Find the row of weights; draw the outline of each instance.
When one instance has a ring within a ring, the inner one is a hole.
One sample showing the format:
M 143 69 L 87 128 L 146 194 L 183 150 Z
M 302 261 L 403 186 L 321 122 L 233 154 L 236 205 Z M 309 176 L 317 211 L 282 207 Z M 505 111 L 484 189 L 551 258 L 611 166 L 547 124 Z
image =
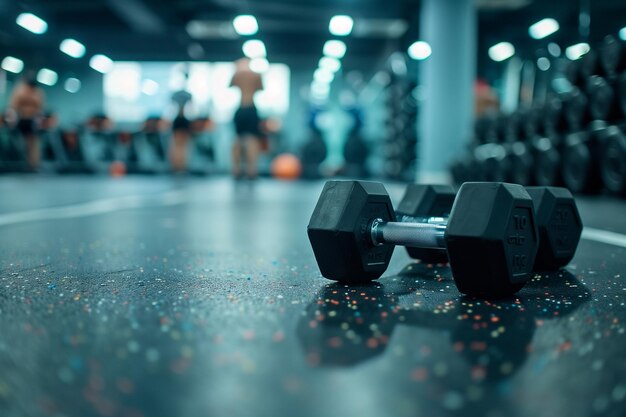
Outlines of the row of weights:
M 611 125 L 603 121 L 595 121 L 590 123 L 587 130 L 561 135 L 537 136 L 526 142 L 489 143 L 476 146 L 452 165 L 451 172 L 454 179 L 458 184 L 468 181 L 499 181 L 512 182 L 526 185 L 555 186 L 563 185 L 576 193 L 598 193 L 604 189 L 617 195 L 626 195 L 626 125 Z
M 617 81 L 610 82 L 606 79 L 599 76 L 591 76 L 587 81 L 585 93 L 579 87 L 573 86 L 569 92 L 560 94 L 551 94 L 544 103 L 520 109 L 508 115 L 502 114 L 489 114 L 476 120 L 474 135 L 478 143 L 497 143 L 521 141 L 527 141 L 538 135 L 546 136 L 581 131 L 593 120 L 604 120 L 609 122 L 616 123 L 626 118 L 626 72 L 624 72 Z
M 611 35 L 607 35 L 597 47 L 592 49 L 579 59 L 570 62 L 566 69 L 566 77 L 572 84 L 580 86 L 584 85 L 586 79 L 592 76 L 597 75 L 609 78 L 614 78 L 620 73 L 626 70 L 626 49 L 623 43 Z

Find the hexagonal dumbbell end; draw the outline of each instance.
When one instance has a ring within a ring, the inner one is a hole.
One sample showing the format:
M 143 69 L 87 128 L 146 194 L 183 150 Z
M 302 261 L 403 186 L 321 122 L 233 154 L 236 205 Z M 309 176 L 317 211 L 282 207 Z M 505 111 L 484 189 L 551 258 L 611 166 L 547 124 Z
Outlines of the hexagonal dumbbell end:
M 347 283 L 367 282 L 380 277 L 386 269 L 390 261 L 394 246 L 390 245 L 375 246 L 371 243 L 369 234 L 371 221 L 378 218 L 384 221 L 395 221 L 395 215 L 391 201 L 383 185 L 379 183 L 360 181 L 328 181 L 325 185 L 310 220 L 307 231 L 318 265 L 323 276 L 327 278 Z
M 399 221 L 402 221 L 402 216 L 422 218 L 435 217 L 447 217 L 451 211 L 456 195 L 454 188 L 448 185 L 438 185 L 410 184 L 407 187 L 404 195 L 398 206 L 396 213 Z M 419 259 L 426 263 L 445 263 L 449 261 L 445 250 L 427 248 L 418 248 L 406 247 L 409 256 L 414 259 Z
M 568 189 L 559 187 L 527 187 L 527 191 L 533 200 L 539 233 L 540 241 L 534 270 L 552 270 L 560 268 L 568 264 L 574 256 L 579 242 L 583 227 L 574 197 Z
M 522 288 L 531 275 L 538 247 L 538 234 L 532 199 L 523 186 L 503 183 L 464 183 L 458 192 L 446 230 L 445 237 L 452 274 L 460 292 L 468 295 L 486 297 L 501 297 L 513 294 Z

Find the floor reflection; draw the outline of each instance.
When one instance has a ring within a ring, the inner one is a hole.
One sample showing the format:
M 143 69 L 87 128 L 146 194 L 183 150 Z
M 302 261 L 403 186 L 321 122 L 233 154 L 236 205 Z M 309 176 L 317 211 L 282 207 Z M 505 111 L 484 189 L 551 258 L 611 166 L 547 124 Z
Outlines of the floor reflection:
M 348 367 L 357 365 L 384 353 L 396 326 L 405 325 L 423 329 L 438 330 L 449 333 L 451 349 L 464 359 L 479 379 L 496 382 L 513 374 L 523 365 L 532 349 L 531 343 L 539 321 L 545 319 L 559 319 L 567 316 L 590 299 L 590 292 L 567 269 L 535 276 L 515 298 L 492 301 L 459 296 L 456 290 L 440 291 L 452 282 L 447 268 L 436 268 L 413 263 L 406 266 L 400 274 L 364 286 L 347 286 L 335 283 L 324 286 L 309 305 L 298 325 L 298 335 L 310 365 L 328 367 Z

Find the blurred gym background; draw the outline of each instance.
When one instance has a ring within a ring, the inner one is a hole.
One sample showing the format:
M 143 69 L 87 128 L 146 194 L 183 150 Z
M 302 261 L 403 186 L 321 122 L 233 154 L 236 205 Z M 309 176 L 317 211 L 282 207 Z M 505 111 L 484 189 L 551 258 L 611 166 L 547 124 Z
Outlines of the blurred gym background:
M 186 109 L 190 132 L 184 171 L 199 176 L 231 173 L 231 149 L 236 137 L 233 121 L 241 93 L 231 83 L 238 59 L 249 57 L 249 69 L 262 76 L 264 88 L 254 98 L 261 120 L 262 155 L 259 161 L 259 175 L 311 179 L 337 176 L 435 182 L 487 180 L 543 185 L 564 185 L 576 192 L 626 192 L 626 141 L 624 137 L 626 106 L 626 1 L 618 0 L 444 0 L 34 0 L 26 1 L 0 0 L 0 173 L 87 173 L 96 175 L 167 174 L 173 172 L 169 156 L 176 110 L 171 97 L 178 91 L 187 91 L 192 97 Z M 32 164 L 20 125 L 20 113 L 11 108 L 11 96 L 29 73 L 45 96 L 35 124 L 42 161 Z

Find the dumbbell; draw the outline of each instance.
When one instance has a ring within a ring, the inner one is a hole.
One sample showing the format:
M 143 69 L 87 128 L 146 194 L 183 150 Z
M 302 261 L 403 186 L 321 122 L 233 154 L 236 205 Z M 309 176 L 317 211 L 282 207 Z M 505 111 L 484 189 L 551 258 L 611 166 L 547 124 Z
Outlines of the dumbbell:
M 551 133 L 544 136 L 537 136 L 531 140 L 531 152 L 533 157 L 534 165 L 532 172 L 533 182 L 539 186 L 556 186 L 561 185 L 561 155 L 560 151 L 561 145 L 561 140 L 559 134 L 555 133 Z
M 505 182 L 510 176 L 511 165 L 507 156 L 507 152 L 504 146 L 499 143 L 486 143 L 473 148 L 473 156 L 477 169 L 477 176 L 486 181 L 497 182 Z
M 533 270 L 538 271 L 553 270 L 563 267 L 571 261 L 575 254 L 582 230 L 582 224 L 575 200 L 568 189 L 556 187 L 525 187 L 533 201 L 536 221 L 539 232 L 539 247 Z M 446 217 L 451 211 L 455 196 L 455 191 L 451 186 L 439 185 L 409 184 L 396 212 L 397 219 L 402 222 L 408 222 L 415 218 L 435 218 L 439 224 L 445 224 Z M 447 262 L 446 252 L 442 249 L 420 248 L 406 247 L 409 256 L 427 263 L 442 263 Z
M 414 222 L 419 220 L 422 223 L 441 224 L 449 217 L 456 195 L 454 188 L 448 185 L 435 185 L 409 184 L 406 189 L 404 195 L 397 208 L 396 213 L 397 220 L 404 223 Z M 447 254 L 444 248 L 411 247 L 407 246 L 406 249 L 410 257 L 415 259 L 419 259 L 427 263 L 443 263 L 448 262 Z
M 623 129 L 616 126 L 609 126 L 606 130 L 601 147 L 601 175 L 605 188 L 612 193 L 617 194 L 626 195 L 626 136 Z
M 598 54 L 595 49 L 592 49 L 577 60 L 580 62 L 579 70 L 580 76 L 583 82 L 590 77 L 594 75 L 602 74 L 602 70 L 600 58 Z
M 600 48 L 599 57 L 601 66 L 604 74 L 612 76 L 626 69 L 626 52 L 623 47 L 622 43 L 609 34 L 604 38 Z
M 570 131 L 577 131 L 582 129 L 591 119 L 588 105 L 589 101 L 586 95 L 577 87 L 573 86 L 571 90 L 563 96 L 563 111 L 567 126 Z
M 601 162 L 600 158 L 601 148 L 606 131 L 606 123 L 602 121 L 595 121 L 590 124 L 588 131 L 584 131 L 572 133 L 566 136 L 562 156 L 562 175 L 565 186 L 575 193 L 598 193 L 602 188 L 602 182 L 600 166 Z
M 503 183 L 464 183 L 458 191 L 447 224 L 411 223 L 398 223 L 389 196 L 381 183 L 358 181 L 330 181 L 325 184 L 306 230 L 317 262 L 323 277 L 346 283 L 366 282 L 379 278 L 388 267 L 395 245 L 426 248 L 445 248 L 456 285 L 460 292 L 471 296 L 498 297 L 510 295 L 522 288 L 531 275 L 538 246 L 538 233 L 532 199 L 523 186 Z
M 538 133 L 545 135 L 551 135 L 564 130 L 567 128 L 567 124 L 564 112 L 562 99 L 557 95 L 549 92 L 540 110 L 538 125 Z
M 611 121 L 620 119 L 623 115 L 618 94 L 616 94 L 617 84 L 614 82 L 608 81 L 604 78 L 599 76 L 591 76 L 587 82 L 587 91 L 589 98 L 589 112 L 593 120 L 604 120 Z
M 617 82 L 617 90 L 618 98 L 622 112 L 622 113 L 626 115 L 626 71 L 625 71 L 618 77 Z

